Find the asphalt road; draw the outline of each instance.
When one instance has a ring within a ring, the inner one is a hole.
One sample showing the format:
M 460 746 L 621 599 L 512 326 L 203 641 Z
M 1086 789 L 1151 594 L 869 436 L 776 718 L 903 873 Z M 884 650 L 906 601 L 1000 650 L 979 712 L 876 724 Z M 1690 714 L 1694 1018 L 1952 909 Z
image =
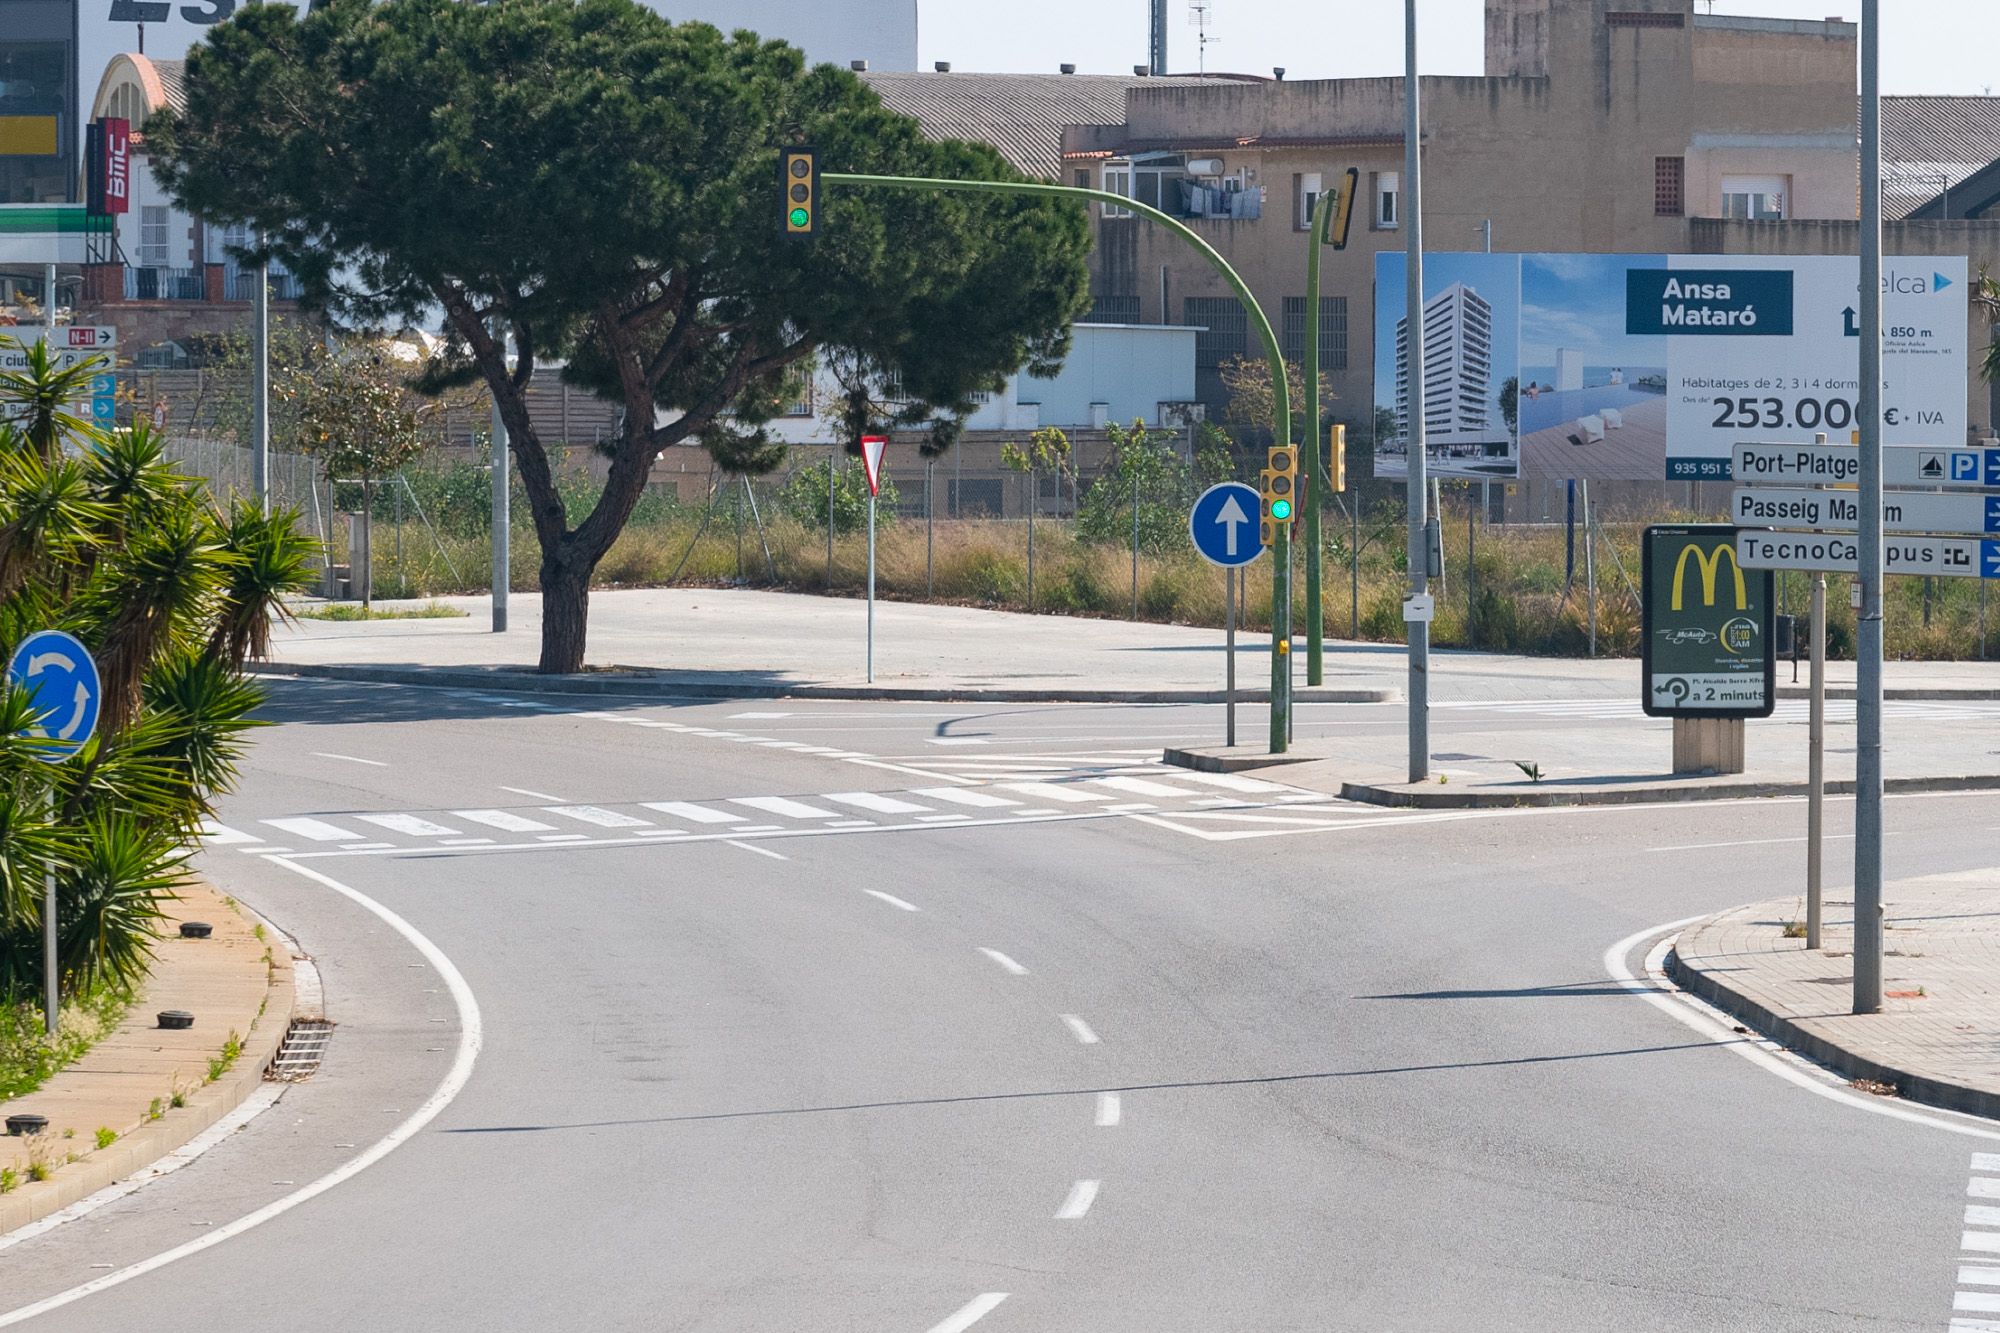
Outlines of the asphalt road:
M 0 1315 L 88 1283 L 116 1281 L 28 1321 L 36 1329 L 704 1330 L 1941 1330 L 1950 1320 L 1969 1154 L 1996 1143 L 1872 1111 L 1868 1098 L 1816 1095 L 1696 1032 L 1607 974 L 1606 949 L 1651 927 L 1777 893 L 1797 879 L 1804 808 L 1792 802 L 1439 815 L 1351 807 L 1277 785 L 1198 780 L 1148 763 L 1161 745 L 1214 732 L 1219 709 L 595 702 L 279 681 L 265 731 L 203 863 L 212 878 L 295 934 L 319 957 L 338 1030 L 323 1071 L 192 1166 L 69 1225 L 0 1250 Z M 2000 797 L 1892 800 L 1894 874 L 1991 866 Z M 288 1198 L 408 1123 L 442 1085 L 457 1095 L 378 1163 L 236 1235 L 124 1281 L 126 1270 Z M 336 884 L 396 913 L 463 974 L 477 1017 L 419 946 Z M 1308 709 L 1300 728 L 1400 728 L 1399 710 Z M 1498 712 L 1475 720 L 1493 730 L 1626 723 Z

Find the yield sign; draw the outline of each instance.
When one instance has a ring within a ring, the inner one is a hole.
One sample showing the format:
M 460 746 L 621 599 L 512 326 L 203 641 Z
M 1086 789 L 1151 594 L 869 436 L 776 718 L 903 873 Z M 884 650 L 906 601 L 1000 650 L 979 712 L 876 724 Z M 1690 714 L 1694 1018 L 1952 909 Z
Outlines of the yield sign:
M 882 463 L 888 441 L 886 436 L 862 436 L 859 443 L 867 482 L 871 496 L 879 494 Z

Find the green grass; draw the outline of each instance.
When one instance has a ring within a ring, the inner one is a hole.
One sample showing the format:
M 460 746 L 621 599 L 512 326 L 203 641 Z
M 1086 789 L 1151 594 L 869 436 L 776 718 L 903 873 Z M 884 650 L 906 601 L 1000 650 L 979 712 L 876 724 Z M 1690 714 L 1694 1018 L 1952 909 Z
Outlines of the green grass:
M 45 1037 L 40 1007 L 30 1002 L 0 1003 L 0 1101 L 24 1096 L 40 1087 L 49 1077 L 81 1057 L 119 1022 L 130 1003 L 130 997 L 113 991 L 106 991 L 65 1004 L 60 1017 L 59 1030 L 53 1044 Z
M 469 613 L 438 603 L 432 602 L 415 608 L 374 608 L 366 611 L 356 603 L 336 603 L 313 606 L 293 612 L 298 619 L 343 622 L 374 620 L 395 620 L 465 618 Z

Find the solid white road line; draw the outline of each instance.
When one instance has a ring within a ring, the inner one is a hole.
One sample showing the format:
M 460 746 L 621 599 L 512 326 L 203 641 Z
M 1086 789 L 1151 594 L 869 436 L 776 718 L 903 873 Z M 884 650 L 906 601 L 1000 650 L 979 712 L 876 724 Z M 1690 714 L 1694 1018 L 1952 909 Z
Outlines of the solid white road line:
M 612 828 L 648 827 L 648 821 L 587 805 L 583 806 L 557 806 L 547 807 L 545 812 L 601 827 Z
M 348 755 L 328 752 L 311 752 L 314 756 L 364 765 L 382 767 L 389 767 L 385 762 Z
M 506 811 L 494 809 L 456 810 L 446 812 L 453 817 L 509 832 L 545 832 L 551 830 L 553 826 Z
M 1100 1039 L 1091 1028 L 1080 1016 L 1073 1014 L 1061 1014 L 1061 1018 L 1079 1042 L 1086 1045 L 1098 1043 Z
M 683 802 L 641 803 L 642 807 L 696 823 L 713 824 L 740 823 L 744 821 L 744 816 Z
M 1099 1180 L 1078 1180 L 1072 1187 L 1071 1191 L 1055 1215 L 1055 1220 L 1079 1220 L 1087 1214 L 1098 1193 L 1100 1185 Z
M 1003 952 L 982 946 L 977 950 L 1009 973 L 1017 976 L 1028 975 L 1029 970 Z
M 411 815 L 394 813 L 361 815 L 357 818 L 405 835 L 425 837 L 455 836 L 460 831 Z
M 981 791 L 946 787 L 940 788 L 912 789 L 911 794 L 920 797 L 978 808 L 996 808 L 1011 807 L 1020 803 Z
M 879 813 L 894 814 L 912 814 L 930 812 L 930 807 L 874 793 L 863 792 L 827 793 L 823 799 Z
M 1121 1094 L 1114 1092 L 1102 1092 L 1098 1094 L 1095 1121 L 1096 1127 L 1115 1127 L 1120 1123 L 1122 1116 Z
M 773 859 L 787 861 L 791 858 L 777 852 L 745 842 L 733 840 L 726 840 L 728 845 Z
M 990 1292 L 979 1296 L 955 1313 L 931 1328 L 927 1333 L 962 1333 L 1006 1300 L 1010 1293 Z
M 555 803 L 562 803 L 565 798 L 540 792 L 505 786 L 498 786 L 499 790 L 541 801 Z
M 360 1154 L 306 1186 L 191 1241 L 36 1302 L 0 1314 L 0 1327 L 15 1325 L 203 1251 L 250 1230 L 339 1185 L 394 1151 L 437 1117 L 468 1083 L 483 1042 L 483 1023 L 477 1001 L 460 971 L 432 941 L 383 904 L 318 872 L 274 856 L 269 862 L 309 879 L 352 900 L 379 918 L 409 942 L 443 979 L 457 1010 L 460 1032 L 453 1063 L 440 1084 L 410 1116 Z
M 1939 1111 L 1918 1110 L 1879 1097 L 1854 1093 L 1846 1084 L 1768 1040 L 1736 1031 L 1734 1022 L 1724 1014 L 1654 977 L 1676 931 L 1704 918 L 1697 915 L 1640 931 L 1610 946 L 1601 960 L 1606 971 L 1619 986 L 1636 994 L 1701 1035 L 1804 1090 L 1862 1111 L 1973 1138 L 2000 1140 L 2000 1131 L 1986 1122 Z M 2000 1253 L 2000 1232 L 1965 1232 L 1963 1249 L 1971 1252 Z M 1635 975 L 1628 966 L 1628 956 L 1645 941 L 1658 940 L 1644 964 L 1644 975 Z M 1975 1238 L 1990 1242 L 1975 1245 Z
M 903 911 L 916 912 L 921 910 L 914 905 L 900 898 L 882 891 L 866 888 L 863 892 Z
M 729 803 L 760 811 L 766 814 L 798 819 L 830 819 L 836 817 L 834 812 L 802 802 L 782 797 L 749 797 L 745 798 L 730 798 Z
M 344 841 L 351 842 L 366 836 L 317 819 L 307 818 L 281 818 L 260 821 L 289 834 L 317 842 Z

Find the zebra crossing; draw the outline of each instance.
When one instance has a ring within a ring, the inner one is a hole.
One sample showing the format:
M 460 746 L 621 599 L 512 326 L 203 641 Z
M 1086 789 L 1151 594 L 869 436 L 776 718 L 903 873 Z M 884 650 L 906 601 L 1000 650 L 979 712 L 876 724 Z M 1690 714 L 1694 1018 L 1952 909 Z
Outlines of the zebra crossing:
M 578 803 L 408 811 L 319 812 L 203 825 L 205 845 L 255 855 L 313 856 L 387 854 L 416 850 L 491 851 L 569 846 L 876 831 L 966 824 L 1144 815 L 1188 816 L 1209 812 L 1331 805 L 1329 795 L 1239 775 L 1200 773 L 1156 765 L 1139 771 L 1129 765 L 1117 772 L 1056 778 L 1036 776 L 985 783 L 789 795 L 754 795 L 703 800 Z
M 1647 720 L 1641 703 L 1630 699 L 1578 699 L 1566 700 L 1458 701 L 1432 702 L 1433 710 L 1477 711 L 1520 717 L 1614 721 Z M 1946 701 L 1890 700 L 1884 703 L 1884 718 L 1920 721 L 2000 721 L 2000 701 Z M 1772 721 L 1804 723 L 1809 720 L 1809 701 L 1788 699 L 1777 702 Z M 1856 704 L 1852 699 L 1829 699 L 1826 704 L 1826 716 L 1829 723 L 1851 723 L 1855 720 Z

